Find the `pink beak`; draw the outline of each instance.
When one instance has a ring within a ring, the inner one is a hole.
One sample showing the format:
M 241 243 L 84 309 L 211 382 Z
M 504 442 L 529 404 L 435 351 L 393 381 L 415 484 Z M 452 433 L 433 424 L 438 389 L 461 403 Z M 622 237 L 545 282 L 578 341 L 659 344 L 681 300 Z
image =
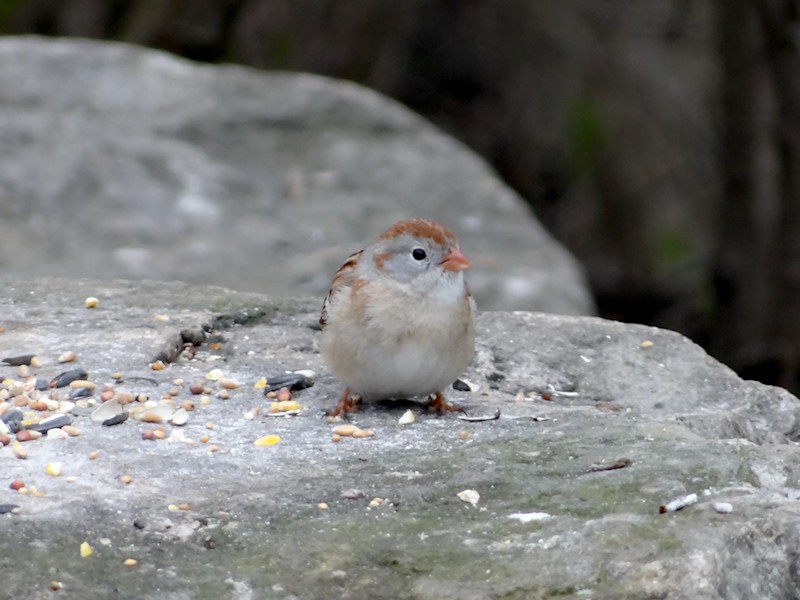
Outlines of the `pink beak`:
M 458 248 L 452 248 L 447 255 L 439 264 L 445 270 L 456 272 L 465 270 L 471 268 L 471 263 Z

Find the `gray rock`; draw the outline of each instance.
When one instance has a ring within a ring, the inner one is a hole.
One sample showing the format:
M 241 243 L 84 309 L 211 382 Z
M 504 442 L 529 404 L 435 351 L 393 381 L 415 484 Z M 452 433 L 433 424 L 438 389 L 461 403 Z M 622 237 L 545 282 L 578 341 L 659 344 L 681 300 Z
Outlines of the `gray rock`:
M 415 216 L 439 219 L 460 235 L 464 252 L 476 263 L 470 282 L 479 305 L 487 309 L 529 309 L 568 314 L 591 314 L 593 304 L 580 266 L 534 219 L 519 197 L 504 185 L 476 155 L 397 103 L 354 84 L 304 74 L 266 73 L 234 66 L 200 66 L 163 53 L 124 45 L 80 40 L 0 39 L 0 147 L 5 149 L 0 165 L 0 274 L 8 278 L 48 276 L 173 280 L 220 285 L 279 296 L 324 294 L 337 267 L 352 252 L 400 218 Z
M 501 413 L 499 420 L 464 422 L 454 415 L 432 416 L 411 402 L 371 406 L 351 418 L 354 424 L 374 431 L 374 437 L 331 442 L 331 426 L 320 414 L 335 403 L 341 388 L 326 371 L 317 350 L 317 300 L 275 300 L 256 294 L 174 283 L 64 280 L 5 282 L 0 300 L 0 356 L 36 353 L 42 364 L 33 375 L 50 379 L 62 369 L 55 359 L 66 350 L 74 350 L 92 382 L 160 399 L 172 386 L 197 404 L 183 427 L 164 426 L 167 440 L 143 441 L 141 431 L 155 427 L 132 419 L 111 429 L 92 422 L 88 410 L 77 406 L 72 415 L 80 437 L 26 441 L 27 460 L 14 459 L 11 447 L 0 447 L 0 504 L 18 504 L 17 514 L 0 515 L 0 572 L 7 597 L 50 598 L 49 581 L 57 580 L 75 597 L 178 598 L 545 598 L 780 598 L 799 594 L 793 566 L 800 547 L 796 501 L 800 475 L 800 401 L 783 390 L 742 380 L 684 337 L 668 331 L 601 320 L 520 312 L 480 314 L 477 355 L 464 377 L 482 388 L 477 393 L 449 391 L 448 397 L 474 415 Z M 268 409 L 257 379 L 300 369 L 316 371 L 316 384 L 294 395 L 305 408 L 298 417 L 254 416 L 253 408 Z M 189 384 L 216 368 L 243 385 L 221 400 L 215 382 L 207 405 L 188 392 Z M 660 506 L 695 493 L 698 503 L 661 515 Z M 194 354 L 180 351 L 183 339 L 205 338 L 220 346 L 201 345 Z M 8 488 L 14 478 L 38 489 L 43 496 L 21 495 Z M 278 444 L 258 448 L 253 441 L 269 433 L 281 436 Z M 480 494 L 475 507 L 457 497 L 465 489 Z M 45 476 L 46 463 L 62 462 L 60 477 Z M 408 407 L 417 413 L 413 425 L 397 424 Z M 165 370 L 153 371 L 148 365 L 157 357 L 168 361 Z M 86 540 L 95 552 L 80 559 L 79 546 Z M 0 377 L 14 377 L 18 367 L 0 366 Z M 83 307 L 87 295 L 100 299 L 94 310 Z M 732 505 L 729 515 L 714 510 L 720 501 Z M 126 558 L 136 558 L 138 566 L 124 567 Z

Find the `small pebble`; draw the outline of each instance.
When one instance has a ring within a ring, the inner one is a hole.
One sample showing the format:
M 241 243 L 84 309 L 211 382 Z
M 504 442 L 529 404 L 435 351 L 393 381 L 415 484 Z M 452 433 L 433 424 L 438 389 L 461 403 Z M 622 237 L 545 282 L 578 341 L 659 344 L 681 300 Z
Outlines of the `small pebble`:
M 208 435 L 202 435 L 199 437 L 199 441 L 204 444 L 208 442 L 210 438 Z
M 165 369 L 165 365 L 162 360 L 158 360 L 153 362 L 149 365 L 151 370 L 156 371 L 160 371 L 164 369 Z
M 47 475 L 54 477 L 58 477 L 61 473 L 62 467 L 61 463 L 55 462 L 51 463 L 47 463 L 45 467 L 45 471 Z
M 54 580 L 50 582 L 49 586 L 51 591 L 57 591 L 61 590 L 63 586 L 62 582 Z
M 18 491 L 26 486 L 22 480 L 13 480 L 10 485 L 10 489 L 17 491 Z
M 127 475 L 122 475 L 120 478 L 120 482 L 127 485 L 131 483 L 132 481 L 132 476 L 125 474 Z
M 18 376 L 22 378 L 27 378 L 30 374 L 30 367 L 26 365 L 22 365 L 18 367 L 17 372 Z
M 90 451 L 88 455 L 88 459 L 90 460 L 94 460 L 97 458 L 98 454 L 96 451 Z
M 217 397 L 221 399 L 226 400 L 230 398 L 230 394 L 228 390 L 226 389 L 221 389 L 216 395 Z
M 80 557 L 85 558 L 90 557 L 93 552 L 92 548 L 88 542 L 85 541 L 80 544 Z
M 341 441 L 342 440 L 342 436 L 334 433 L 333 435 L 332 433 L 331 440 L 332 442 L 337 443 Z
M 95 308 L 98 304 L 98 299 L 94 297 L 87 297 L 84 302 L 84 306 L 87 308 Z
M 650 348 L 654 346 L 654 342 L 653 342 L 649 340 L 644 340 L 640 345 L 641 348 L 645 349 Z
M 138 565 L 138 561 L 132 558 L 128 558 L 124 560 L 123 565 L 130 568 L 134 567 Z
M 189 390 L 191 394 L 195 395 L 199 395 L 203 393 L 205 388 L 205 384 L 201 381 L 196 381 L 189 385 Z
M 329 509 L 329 505 L 328 504 L 324 502 L 320 502 L 317 506 L 319 510 L 327 510 Z

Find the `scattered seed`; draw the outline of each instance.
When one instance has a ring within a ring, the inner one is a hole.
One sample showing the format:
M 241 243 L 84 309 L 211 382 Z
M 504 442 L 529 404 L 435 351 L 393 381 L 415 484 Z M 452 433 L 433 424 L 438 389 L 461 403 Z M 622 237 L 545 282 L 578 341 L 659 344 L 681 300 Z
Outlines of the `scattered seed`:
M 204 434 L 199 437 L 199 441 L 204 444 L 208 442 L 210 439 L 210 437 L 209 436 Z
M 54 580 L 52 581 L 51 581 L 49 586 L 51 591 L 57 591 L 61 590 L 63 586 L 62 582 Z
M 78 355 L 73 351 L 66 351 L 60 355 L 57 359 L 57 363 L 66 363 L 75 361 Z
M 469 439 L 470 435 L 468 431 L 464 430 L 459 431 L 459 436 L 458 436 L 461 441 L 465 441 Z
M 69 385 L 76 380 L 87 380 L 88 374 L 85 370 L 79 368 L 66 371 L 61 373 L 51 380 L 49 386 L 52 388 L 61 388 Z
M 266 378 L 262 377 L 258 379 L 254 385 L 255 390 L 256 389 L 263 389 L 267 386 L 267 382 Z
M 96 307 L 98 303 L 99 302 L 97 298 L 93 297 L 87 297 L 84 302 L 84 306 L 87 308 L 91 309 Z
M 209 453 L 213 453 L 219 451 L 220 449 L 218 445 L 214 444 L 211 444 L 207 446 L 207 449 Z
M 474 422 L 488 421 L 500 419 L 501 413 L 498 407 L 492 415 L 473 416 L 461 415 L 460 414 L 458 418 L 463 421 Z
M 116 372 L 111 375 L 111 378 L 115 380 L 119 380 L 123 377 L 122 373 L 118 372 Z
M 32 430 L 42 433 L 48 432 L 50 430 L 60 428 L 71 425 L 72 419 L 65 414 L 56 414 L 41 420 L 38 424 L 31 427 Z
M 51 429 L 47 431 L 46 435 L 47 439 L 57 439 L 61 440 L 66 439 L 70 436 L 66 432 L 59 428 L 54 428 L 56 429 Z
M 415 416 L 413 412 L 408 408 L 403 414 L 398 421 L 398 424 L 402 425 L 406 425 L 411 424 L 415 421 Z
M 159 360 L 152 362 L 149 366 L 151 370 L 156 371 L 160 371 L 164 369 L 165 369 L 165 365 L 162 360 Z
M 471 489 L 467 489 L 458 493 L 457 496 L 460 500 L 473 506 L 477 505 L 480 499 L 480 494 L 476 491 Z
M 515 519 L 523 523 L 527 523 L 546 520 L 550 519 L 553 515 L 549 513 L 543 512 L 535 512 L 519 513 L 520 512 L 507 515 L 508 518 Z
M 32 360 L 36 356 L 33 354 L 26 354 L 22 355 L 4 358 L 3 357 L 2 362 L 10 366 L 30 365 Z
M 28 455 L 26 450 L 22 446 L 19 442 L 15 442 L 12 446 L 12 451 L 15 457 L 19 459 L 26 459 Z
M 61 463 L 56 462 L 52 463 L 47 463 L 45 467 L 45 471 L 47 475 L 54 477 L 58 477 L 61 473 L 62 467 Z
M 723 514 L 728 514 L 733 511 L 733 507 L 731 503 L 717 501 L 712 504 L 713 509 L 718 513 Z
M 170 316 L 162 314 L 156 314 L 154 318 L 158 322 L 166 322 L 170 321 Z
M 375 436 L 374 435 L 374 431 L 370 430 L 359 429 L 352 434 L 352 437 L 357 438 L 367 438 Z
M 120 477 L 120 482 L 127 485 L 131 483 L 133 478 L 130 475 L 126 474 Z
M 284 413 L 292 411 L 300 411 L 303 407 L 297 401 L 293 400 L 289 400 L 285 401 L 278 401 L 270 403 L 269 413 Z
M 22 378 L 26 378 L 30 376 L 30 367 L 27 365 L 22 365 L 17 368 L 17 372 L 18 376 Z
M 382 498 L 376 497 L 372 499 L 368 505 L 368 508 L 376 508 L 382 504 L 383 504 L 384 500 Z
M 663 514 L 664 513 L 679 511 L 698 502 L 697 494 L 692 493 L 688 495 L 675 499 L 659 507 L 659 513 Z
M 30 362 L 30 366 L 36 368 L 41 367 L 42 365 L 41 360 L 37 357 L 39 356 L 35 356 L 31 358 Z
M 653 342 L 649 340 L 644 340 L 640 345 L 641 348 L 645 349 L 650 348 L 654 346 L 654 342 Z
M 269 434 L 259 438 L 254 442 L 256 446 L 271 446 L 276 444 L 280 442 L 280 436 L 273 434 Z
M 228 378 L 219 378 L 218 384 L 223 388 L 229 390 L 234 389 L 238 389 L 242 385 L 234 379 Z
M 97 458 L 98 454 L 96 451 L 90 451 L 88 455 L 88 459 L 90 460 L 94 460 Z
M 210 421 L 209 421 L 205 423 L 205 425 L 206 429 L 213 430 L 215 427 L 214 423 Z
M 317 508 L 321 510 L 327 510 L 329 509 L 329 505 L 328 504 L 324 502 L 320 502 L 319 504 L 318 502 Z
M 90 557 L 93 552 L 92 548 L 88 542 L 85 541 L 80 544 L 80 557 L 85 558 Z
M 166 435 L 166 433 L 164 429 L 160 428 L 157 428 L 153 430 L 153 435 L 154 439 L 165 439 Z
M 17 491 L 26 486 L 22 480 L 13 480 L 10 485 L 10 489 Z
M 71 425 L 66 425 L 61 427 L 61 430 L 65 432 L 68 436 L 72 437 L 76 437 L 80 435 L 80 430 L 77 428 Z
M 337 443 L 341 441 L 342 440 L 342 436 L 339 434 L 334 434 L 336 433 L 332 434 L 331 439 L 332 442 Z
M 332 428 L 332 433 L 337 434 L 341 436 L 351 436 L 360 429 L 357 426 L 348 424 L 345 425 L 339 425 Z
M 221 369 L 213 369 L 206 374 L 206 379 L 210 381 L 219 381 L 223 377 L 223 373 Z
M 131 568 L 135 567 L 138 565 L 138 561 L 132 558 L 128 558 L 123 561 L 123 565 L 126 567 Z
M 621 458 L 614 462 L 610 464 L 600 463 L 596 463 L 590 466 L 586 471 L 587 473 L 596 472 L 607 471 L 625 468 L 632 464 L 631 460 L 627 458 Z
M 265 388 L 265 394 L 270 392 L 279 390 L 284 387 L 288 387 L 290 391 L 299 391 L 315 385 L 313 379 L 300 372 L 294 372 L 267 378 L 267 384 Z

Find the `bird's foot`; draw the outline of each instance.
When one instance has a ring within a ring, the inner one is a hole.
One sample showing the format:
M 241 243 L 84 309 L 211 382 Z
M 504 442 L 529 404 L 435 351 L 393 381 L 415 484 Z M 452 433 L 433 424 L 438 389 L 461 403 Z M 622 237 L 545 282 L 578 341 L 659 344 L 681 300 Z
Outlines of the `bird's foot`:
M 433 393 L 427 406 L 429 412 L 443 413 L 448 412 L 456 412 L 467 413 L 463 408 L 447 403 L 447 402 L 443 394 L 439 391 Z
M 349 413 L 358 412 L 361 400 L 361 396 L 355 395 L 351 396 L 349 388 L 345 388 L 344 392 L 341 397 L 336 407 L 326 412 L 326 416 L 331 417 L 336 417 L 340 416 L 346 418 Z

